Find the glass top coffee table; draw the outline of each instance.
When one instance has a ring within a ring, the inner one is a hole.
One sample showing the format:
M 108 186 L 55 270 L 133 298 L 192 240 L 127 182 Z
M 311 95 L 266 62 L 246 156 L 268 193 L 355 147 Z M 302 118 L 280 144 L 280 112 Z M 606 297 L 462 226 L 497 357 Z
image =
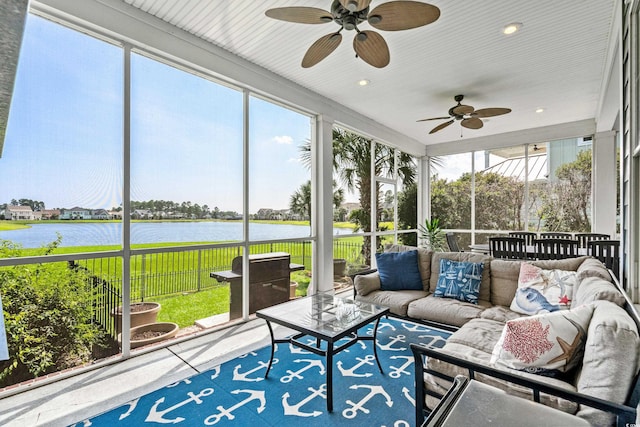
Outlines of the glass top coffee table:
M 333 407 L 332 384 L 333 362 L 333 356 L 354 344 L 359 340 L 372 340 L 374 356 L 381 374 L 383 371 L 378 358 L 375 343 L 379 321 L 381 317 L 389 313 L 389 308 L 346 298 L 342 298 L 329 294 L 320 293 L 315 295 L 297 299 L 256 311 L 256 317 L 265 319 L 271 336 L 271 357 L 265 375 L 266 379 L 272 366 L 276 343 L 290 343 L 318 355 L 324 356 L 326 360 L 327 410 L 332 413 Z M 287 339 L 275 339 L 271 323 L 276 323 L 299 332 Z M 372 336 L 357 336 L 357 329 L 376 321 Z M 316 337 L 316 345 L 310 345 L 299 340 L 303 336 Z M 322 341 L 326 342 L 326 348 L 321 348 Z M 333 345 L 344 338 L 345 342 Z

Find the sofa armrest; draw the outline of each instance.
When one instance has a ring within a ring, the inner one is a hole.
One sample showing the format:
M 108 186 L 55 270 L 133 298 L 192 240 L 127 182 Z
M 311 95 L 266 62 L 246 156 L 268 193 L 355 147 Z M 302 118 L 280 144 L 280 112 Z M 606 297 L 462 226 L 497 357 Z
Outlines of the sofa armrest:
M 358 294 L 363 296 L 380 289 L 380 278 L 377 269 L 372 269 L 363 271 L 353 274 L 352 278 L 354 285 L 354 299 Z
M 588 395 L 560 388 L 542 381 L 535 380 L 516 375 L 504 370 L 500 370 L 445 353 L 438 349 L 412 343 L 410 346 L 414 356 L 416 413 L 416 425 L 421 425 L 424 420 L 425 412 L 430 412 L 425 406 L 425 397 L 424 374 L 428 373 L 453 382 L 454 379 L 441 373 L 426 368 L 425 359 L 430 357 L 465 368 L 470 379 L 474 379 L 476 373 L 487 375 L 531 389 L 534 401 L 540 404 L 540 392 L 551 395 L 613 414 L 616 418 L 618 426 L 635 423 L 636 415 L 636 407 L 629 406 L 608 401 Z

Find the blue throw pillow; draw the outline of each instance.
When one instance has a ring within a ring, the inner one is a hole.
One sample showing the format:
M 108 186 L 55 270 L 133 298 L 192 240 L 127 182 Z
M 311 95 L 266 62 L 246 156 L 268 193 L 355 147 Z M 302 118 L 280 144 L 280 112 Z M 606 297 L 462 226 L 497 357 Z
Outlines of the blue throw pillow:
M 380 253 L 376 253 L 375 256 L 381 284 L 381 290 L 423 290 L 423 286 L 421 276 L 418 267 L 418 260 L 417 249 L 411 251 Z
M 440 266 L 439 277 L 434 295 L 436 297 L 446 297 L 476 304 L 478 303 L 478 296 L 481 282 L 484 263 L 460 262 L 447 259 L 441 259 Z

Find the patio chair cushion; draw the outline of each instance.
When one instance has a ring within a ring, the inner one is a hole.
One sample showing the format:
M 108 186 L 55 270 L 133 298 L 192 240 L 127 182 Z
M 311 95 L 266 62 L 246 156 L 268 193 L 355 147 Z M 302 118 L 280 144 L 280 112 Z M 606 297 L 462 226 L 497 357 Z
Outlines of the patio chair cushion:
M 394 252 L 376 253 L 375 255 L 378 272 L 380 276 L 380 290 L 422 290 L 423 286 L 418 264 L 417 250 Z
M 586 334 L 593 311 L 593 305 L 584 305 L 571 310 L 564 310 L 551 313 L 530 316 L 508 321 L 505 325 L 500 338 L 494 347 L 491 361 L 492 365 L 497 365 L 556 378 L 566 378 L 565 374 L 573 369 L 581 363 L 586 339 Z
M 638 371 L 640 340 L 636 324 L 624 309 L 609 301 L 597 301 L 593 303 L 594 310 L 587 334 L 587 339 L 581 370 L 576 384 L 578 392 L 583 393 L 617 403 L 624 403 Z M 596 410 L 592 408 L 582 407 L 577 415 L 586 419 L 593 425 L 613 425 L 613 415 Z

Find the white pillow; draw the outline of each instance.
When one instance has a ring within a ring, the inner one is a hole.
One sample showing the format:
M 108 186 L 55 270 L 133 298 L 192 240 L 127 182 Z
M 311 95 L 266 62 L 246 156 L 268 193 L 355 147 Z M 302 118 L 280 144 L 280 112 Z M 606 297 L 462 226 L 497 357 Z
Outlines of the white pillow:
M 510 307 L 511 310 L 523 314 L 533 314 L 558 311 L 559 310 L 569 310 L 573 296 L 573 290 L 576 284 L 576 271 L 555 270 L 546 270 L 523 261 L 521 264 L 518 282 L 518 288 Z
M 574 309 L 519 318 L 507 322 L 500 338 L 493 349 L 491 363 L 495 365 L 542 375 L 557 377 L 581 364 L 586 340 L 588 327 L 594 310 L 593 304 L 579 306 Z

